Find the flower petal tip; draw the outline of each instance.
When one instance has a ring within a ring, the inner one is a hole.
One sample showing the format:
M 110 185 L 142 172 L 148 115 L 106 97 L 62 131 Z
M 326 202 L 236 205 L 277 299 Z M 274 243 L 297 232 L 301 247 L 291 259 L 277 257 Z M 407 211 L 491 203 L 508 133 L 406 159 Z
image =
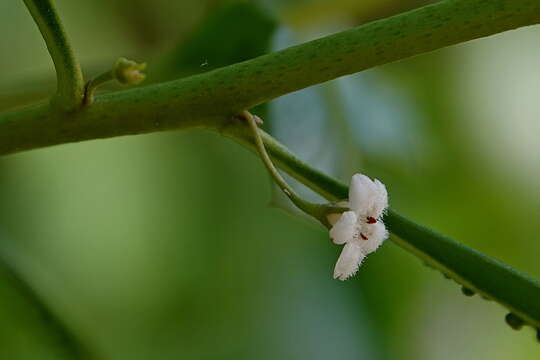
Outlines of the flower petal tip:
M 331 229 L 329 233 L 330 237 L 335 244 L 343 244 L 349 241 L 354 235 L 356 228 L 357 218 L 356 214 L 352 211 L 348 211 L 343 213 Z

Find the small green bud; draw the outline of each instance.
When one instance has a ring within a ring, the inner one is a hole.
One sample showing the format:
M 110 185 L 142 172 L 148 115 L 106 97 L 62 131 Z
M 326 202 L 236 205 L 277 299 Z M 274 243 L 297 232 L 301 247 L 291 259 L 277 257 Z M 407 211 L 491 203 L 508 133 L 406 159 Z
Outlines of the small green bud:
M 116 62 L 113 69 L 113 75 L 116 80 L 122 84 L 127 85 L 135 85 L 141 83 L 146 77 L 145 73 L 140 72 L 146 68 L 146 63 L 138 63 L 134 61 L 123 58 L 119 58 Z

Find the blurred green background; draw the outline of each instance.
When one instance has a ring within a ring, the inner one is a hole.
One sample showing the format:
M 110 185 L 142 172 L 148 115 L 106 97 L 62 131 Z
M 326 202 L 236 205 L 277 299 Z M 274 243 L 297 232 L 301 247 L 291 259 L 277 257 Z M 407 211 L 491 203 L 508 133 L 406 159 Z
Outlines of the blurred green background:
M 215 134 L 196 130 L 126 137 L 59 146 L 0 158 L 0 256 L 12 266 L 0 270 L 0 359 L 74 359 L 69 344 L 76 338 L 86 359 L 122 359 L 537 359 L 539 346 L 529 328 L 516 333 L 504 324 L 504 308 L 476 297 L 464 297 L 457 285 L 389 241 L 349 281 L 339 283 L 330 276 L 340 248 L 331 244 L 324 229 L 300 217 L 290 215 L 286 203 L 273 188 L 259 160 L 242 147 Z M 530 27 L 430 53 L 290 94 L 256 110 L 265 117 L 267 129 L 309 163 L 347 182 L 354 172 L 364 172 L 388 184 L 392 207 L 421 223 L 453 237 L 539 279 L 540 145 L 539 27 Z M 423 5 L 429 1 L 409 0 L 284 0 L 280 1 L 154 0 L 79 1 L 57 0 L 58 9 L 88 78 L 106 70 L 120 55 L 148 62 L 148 84 L 202 72 Z M 54 71 L 44 44 L 22 1 L 1 1 L 0 6 L 0 55 L 0 111 L 45 99 L 54 89 Z M 54 318 L 40 311 L 14 279 L 14 274 L 24 280 L 53 313 Z M 60 334 L 55 320 L 65 324 L 68 334 Z

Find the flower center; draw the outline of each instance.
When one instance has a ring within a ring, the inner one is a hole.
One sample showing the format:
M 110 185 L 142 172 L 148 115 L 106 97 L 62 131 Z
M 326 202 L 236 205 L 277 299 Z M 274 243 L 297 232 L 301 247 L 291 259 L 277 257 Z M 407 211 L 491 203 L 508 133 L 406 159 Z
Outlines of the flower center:
M 373 217 L 369 216 L 368 218 L 367 216 L 367 220 L 366 218 L 368 224 L 373 224 L 377 222 L 377 221 L 378 220 Z

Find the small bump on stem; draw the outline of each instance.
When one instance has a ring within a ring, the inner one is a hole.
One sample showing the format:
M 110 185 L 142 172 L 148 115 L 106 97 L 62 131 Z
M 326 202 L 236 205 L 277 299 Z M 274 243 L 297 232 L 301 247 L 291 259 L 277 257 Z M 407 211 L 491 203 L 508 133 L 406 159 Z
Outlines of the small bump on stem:
M 136 85 L 142 82 L 147 77 L 142 71 L 146 69 L 146 63 L 138 63 L 134 61 L 124 58 L 119 58 L 116 62 L 113 68 L 113 76 L 120 84 L 125 85 Z
M 512 329 L 516 330 L 520 330 L 523 326 L 525 324 L 524 320 L 519 317 L 513 313 L 508 313 L 505 317 L 506 322 Z
M 475 294 L 476 293 L 472 290 L 466 287 L 462 286 L 461 289 L 462 293 L 466 296 L 474 296 Z
M 142 72 L 146 67 L 146 63 L 140 63 L 124 58 L 119 58 L 113 66 L 112 70 L 106 72 L 87 82 L 85 86 L 83 105 L 90 105 L 94 100 L 94 94 L 99 86 L 110 81 L 115 80 L 122 85 L 136 85 L 142 82 L 147 76 Z

